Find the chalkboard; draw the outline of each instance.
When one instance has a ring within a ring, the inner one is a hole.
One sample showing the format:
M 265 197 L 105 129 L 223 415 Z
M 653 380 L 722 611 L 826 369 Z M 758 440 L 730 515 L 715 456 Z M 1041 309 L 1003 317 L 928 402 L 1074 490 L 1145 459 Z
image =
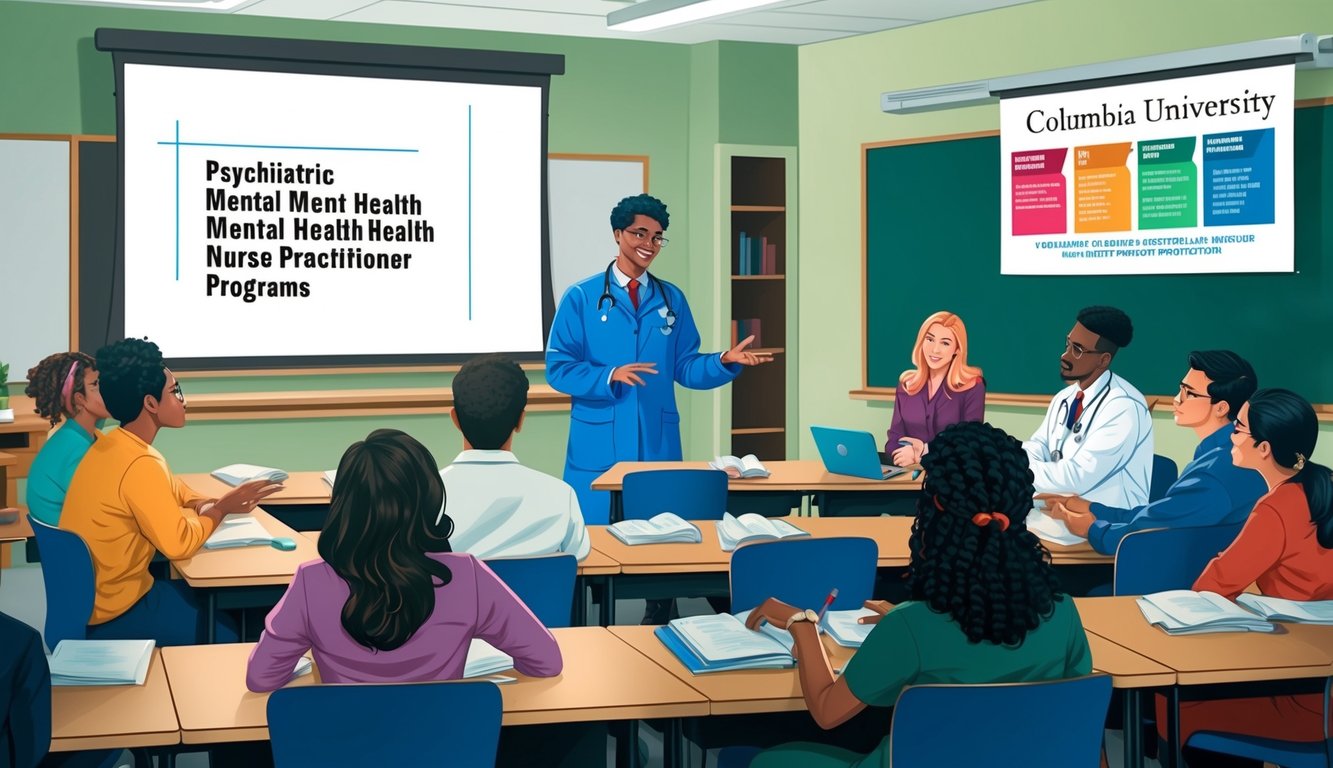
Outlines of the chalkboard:
M 1058 357 L 1079 308 L 1100 303 L 1125 309 L 1134 323 L 1133 343 L 1119 353 L 1113 367 L 1148 396 L 1175 393 L 1190 350 L 1230 348 L 1254 364 L 1262 386 L 1285 386 L 1318 403 L 1333 403 L 1333 356 L 1326 352 L 1333 331 L 1333 232 L 1324 220 L 1333 202 L 1333 105 L 1295 110 L 1295 273 L 1065 277 L 1000 275 L 999 166 L 998 134 L 865 148 L 866 385 L 870 387 L 894 387 L 902 371 L 911 367 L 911 352 L 921 321 L 937 310 L 955 311 L 965 320 L 969 339 L 969 363 L 983 367 L 990 393 L 1049 394 L 1060 388 Z

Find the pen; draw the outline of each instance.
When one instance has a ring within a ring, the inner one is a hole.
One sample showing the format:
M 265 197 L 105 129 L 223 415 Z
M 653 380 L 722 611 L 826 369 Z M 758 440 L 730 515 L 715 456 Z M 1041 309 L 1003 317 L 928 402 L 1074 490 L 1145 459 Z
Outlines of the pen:
M 912 471 L 911 478 L 913 481 L 917 480 L 922 473 L 922 470 L 918 469 Z
M 822 621 L 825 614 L 838 595 L 838 590 L 835 586 L 831 591 L 827 597 L 817 615 L 818 617 L 818 621 Z

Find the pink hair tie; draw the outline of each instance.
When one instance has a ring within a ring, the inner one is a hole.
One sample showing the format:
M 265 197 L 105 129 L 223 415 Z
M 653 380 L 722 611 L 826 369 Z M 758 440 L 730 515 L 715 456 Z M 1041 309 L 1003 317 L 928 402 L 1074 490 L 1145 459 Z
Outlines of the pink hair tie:
M 62 386 L 62 399 L 67 413 L 73 414 L 72 398 L 74 378 L 80 362 L 76 359 L 72 363 Z

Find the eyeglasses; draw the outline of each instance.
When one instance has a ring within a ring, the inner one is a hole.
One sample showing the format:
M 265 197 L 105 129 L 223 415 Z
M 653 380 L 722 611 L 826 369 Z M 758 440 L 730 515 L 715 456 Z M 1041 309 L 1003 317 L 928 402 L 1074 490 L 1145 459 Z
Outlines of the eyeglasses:
M 1242 429 L 1239 419 L 1238 420 L 1233 421 L 1233 433 L 1237 435 L 1248 436 L 1252 436 L 1251 432 L 1247 429 Z
M 1075 343 L 1068 339 L 1067 338 L 1063 351 L 1070 352 L 1073 359 L 1081 359 L 1081 357 L 1089 351 L 1080 345 Z
M 650 238 L 650 234 L 647 230 L 641 229 L 633 229 L 629 230 L 623 230 L 625 233 L 633 236 L 636 242 L 641 243 L 646 240 L 651 239 L 652 243 L 657 246 L 663 248 L 667 247 L 669 243 L 668 239 L 660 235 L 654 235 Z
M 1203 394 L 1189 389 L 1187 385 L 1182 383 L 1176 398 L 1182 402 L 1189 399 L 1195 399 L 1209 397 L 1209 395 Z
M 169 390 L 179 402 L 184 403 L 186 402 L 179 380 Z

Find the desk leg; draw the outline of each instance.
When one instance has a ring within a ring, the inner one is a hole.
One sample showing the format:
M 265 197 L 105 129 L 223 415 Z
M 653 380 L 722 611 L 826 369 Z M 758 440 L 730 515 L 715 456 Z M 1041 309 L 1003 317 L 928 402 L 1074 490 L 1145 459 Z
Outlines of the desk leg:
M 603 601 L 599 617 L 599 622 L 602 627 L 608 627 L 614 624 L 615 600 L 614 577 L 609 575 L 604 578 Z
M 1180 686 L 1172 686 L 1169 692 L 1167 735 L 1167 742 L 1164 755 L 1160 756 L 1163 768 L 1183 768 L 1183 760 L 1180 727 Z
M 615 523 L 623 520 L 623 498 L 622 491 L 618 490 L 610 490 L 609 509 L 609 523 Z
M 575 581 L 574 600 L 572 608 L 572 626 L 587 626 L 587 617 L 588 581 L 587 577 L 581 576 L 577 576 Z
M 207 589 L 207 625 L 206 632 L 208 645 L 216 643 L 216 622 L 217 600 L 217 591 L 214 589 Z
M 1142 698 L 1141 691 L 1137 689 L 1123 689 L 1123 706 L 1124 750 L 1123 760 L 1125 768 L 1144 768 L 1144 761 L 1142 731 Z
M 664 762 L 664 768 L 683 768 L 684 764 L 685 746 L 682 720 L 678 718 L 671 718 L 666 721 L 663 736 Z

